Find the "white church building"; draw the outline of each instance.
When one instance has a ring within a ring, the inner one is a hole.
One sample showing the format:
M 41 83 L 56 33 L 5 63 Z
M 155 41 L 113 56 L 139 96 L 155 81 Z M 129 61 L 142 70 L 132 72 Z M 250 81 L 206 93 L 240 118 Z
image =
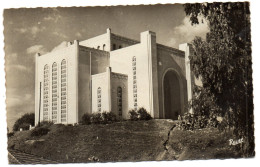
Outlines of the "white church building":
M 156 43 L 156 33 L 149 31 L 140 33 L 140 41 L 134 40 L 114 34 L 108 28 L 106 33 L 80 42 L 76 40 L 73 42 L 68 42 L 66 47 L 58 49 L 43 55 L 37 53 L 35 57 L 35 122 L 37 125 L 39 121 L 51 121 L 55 123 L 70 124 L 79 123 L 84 113 L 88 113 L 110 111 L 116 114 L 119 119 L 129 119 L 128 111 L 132 109 L 137 109 L 143 107 L 150 113 L 153 118 L 177 119 L 178 115 L 183 114 L 192 95 L 192 86 L 194 81 L 190 69 L 189 58 L 191 47 L 187 44 L 181 44 L 178 49 L 173 48 Z

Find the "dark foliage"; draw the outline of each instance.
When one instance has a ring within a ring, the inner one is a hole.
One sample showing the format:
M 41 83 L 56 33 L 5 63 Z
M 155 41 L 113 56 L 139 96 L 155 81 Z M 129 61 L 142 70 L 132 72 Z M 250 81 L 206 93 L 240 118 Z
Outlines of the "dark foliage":
M 85 125 L 92 124 L 105 124 L 112 123 L 117 121 L 116 116 L 114 113 L 110 112 L 101 112 L 103 113 L 98 112 L 96 113 L 94 113 L 90 114 L 86 113 L 82 116 L 82 120 L 81 123 Z
M 49 128 L 43 127 L 36 127 L 36 128 L 32 130 L 31 134 L 32 138 L 34 136 L 42 136 L 47 134 L 50 130 Z
M 148 120 L 152 119 L 151 115 L 148 113 L 146 109 L 142 107 L 143 108 L 139 108 L 138 111 L 132 110 L 129 111 L 130 119 L 132 121 L 144 120 Z
M 218 122 L 215 115 L 211 115 L 210 117 L 203 115 L 198 115 L 189 113 L 185 113 L 183 117 L 182 115 L 179 120 L 179 121 L 176 126 L 180 129 L 183 130 L 190 130 L 201 129 L 211 127 L 217 128 L 220 123 L 221 122 Z
M 151 115 L 148 113 L 146 109 L 142 107 L 143 108 L 138 109 L 137 114 L 138 112 L 139 118 L 139 120 L 148 120 L 152 119 Z
M 7 134 L 7 136 L 8 138 L 13 136 L 14 134 L 14 132 L 11 132 Z
M 196 77 L 200 77 L 202 81 L 204 91 L 208 93 L 208 96 L 212 98 L 215 103 L 219 108 L 218 113 L 227 118 L 228 125 L 234 128 L 234 133 L 239 138 L 243 137 L 248 139 L 248 149 L 240 148 L 245 152 L 245 156 L 254 156 L 254 138 L 253 95 L 252 72 L 251 43 L 250 15 L 249 2 L 223 3 L 215 2 L 217 3 L 206 3 L 186 4 L 184 5 L 186 14 L 189 15 L 192 24 L 200 24 L 198 15 L 203 16 L 209 27 L 209 32 L 206 36 L 206 41 L 198 37 L 193 40 L 193 54 L 190 56 L 191 68 Z
M 130 110 L 129 113 L 130 119 L 131 121 L 135 121 L 139 120 L 138 116 L 139 116 L 137 112 L 134 110 Z
M 91 124 L 91 114 L 85 113 L 82 117 L 81 123 L 85 125 L 87 125 Z
M 33 113 L 29 113 L 25 114 L 20 118 L 17 120 L 16 121 L 13 127 L 13 131 L 17 131 L 21 128 L 23 128 L 23 130 L 29 130 L 29 126 L 31 125 L 33 126 L 35 122 L 35 114 Z
M 117 121 L 116 116 L 114 113 L 110 112 L 102 112 L 102 123 L 105 124 L 112 123 Z

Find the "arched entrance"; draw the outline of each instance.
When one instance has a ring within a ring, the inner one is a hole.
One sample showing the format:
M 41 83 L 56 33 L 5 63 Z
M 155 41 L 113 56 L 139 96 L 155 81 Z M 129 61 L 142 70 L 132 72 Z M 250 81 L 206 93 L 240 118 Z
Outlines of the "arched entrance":
M 164 102 L 163 100 L 164 112 L 164 118 L 168 119 L 172 119 L 176 120 L 178 119 L 178 115 L 180 115 L 182 110 L 181 97 L 181 87 L 179 78 L 177 73 L 173 70 L 168 70 L 165 74 L 163 78 L 163 96 Z

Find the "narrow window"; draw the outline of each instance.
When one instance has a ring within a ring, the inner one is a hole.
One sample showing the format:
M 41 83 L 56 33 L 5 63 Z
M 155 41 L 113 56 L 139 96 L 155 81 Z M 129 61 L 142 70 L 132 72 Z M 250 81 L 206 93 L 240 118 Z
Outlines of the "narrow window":
M 61 86 L 61 122 L 66 122 L 67 120 L 67 100 L 66 102 L 67 96 L 66 98 L 67 94 L 67 86 L 66 88 L 67 82 L 66 84 L 67 80 L 67 74 L 66 61 L 64 58 L 61 63 L 61 84 L 60 82 Z
M 135 55 L 132 59 L 132 63 L 133 75 L 133 96 L 134 108 L 136 111 L 138 106 L 137 103 L 137 80 L 136 73 L 137 75 L 136 70 L 136 59 Z
M 119 49 L 123 48 L 121 47 L 123 46 L 119 45 Z
M 49 117 L 48 119 L 49 115 L 48 105 L 49 91 L 49 66 L 46 64 L 44 67 L 44 85 L 43 83 L 44 87 L 44 96 L 43 100 L 44 98 L 43 103 L 43 121 L 48 121 Z
M 101 90 L 100 86 L 97 90 L 97 106 L 98 112 L 101 112 Z
M 105 47 L 107 46 L 104 44 L 103 46 L 103 50 L 107 49 Z
M 116 44 L 113 44 L 113 50 L 116 50 Z
M 100 49 L 100 46 L 98 46 L 97 49 Z
M 57 99 L 58 101 L 57 96 L 58 94 L 57 89 L 58 91 L 57 86 L 57 64 L 55 61 L 52 66 L 52 119 L 53 123 L 57 123 Z
M 118 107 L 118 111 L 119 117 L 122 117 L 122 88 L 120 87 L 117 88 L 117 93 Z

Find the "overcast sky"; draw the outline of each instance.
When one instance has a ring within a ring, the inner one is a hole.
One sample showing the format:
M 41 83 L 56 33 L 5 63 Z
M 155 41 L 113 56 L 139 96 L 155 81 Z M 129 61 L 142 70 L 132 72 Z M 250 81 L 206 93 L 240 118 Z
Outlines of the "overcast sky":
M 64 8 L 8 9 L 4 11 L 5 64 L 6 74 L 6 85 L 7 119 L 8 126 L 11 131 L 14 121 L 24 114 L 34 112 L 34 71 L 35 67 L 34 60 L 34 56 L 37 51 L 43 54 L 49 52 L 54 48 L 64 41 L 73 41 L 74 39 L 83 40 L 105 33 L 107 28 L 111 28 L 113 33 L 134 39 L 139 40 L 140 32 L 150 30 L 156 33 L 157 42 L 169 46 L 177 48 L 179 44 L 189 42 L 196 36 L 204 37 L 209 28 L 205 23 L 194 27 L 190 25 L 189 18 L 185 16 L 184 10 L 182 5 L 154 5 L 152 6 L 128 6 L 108 7 Z

